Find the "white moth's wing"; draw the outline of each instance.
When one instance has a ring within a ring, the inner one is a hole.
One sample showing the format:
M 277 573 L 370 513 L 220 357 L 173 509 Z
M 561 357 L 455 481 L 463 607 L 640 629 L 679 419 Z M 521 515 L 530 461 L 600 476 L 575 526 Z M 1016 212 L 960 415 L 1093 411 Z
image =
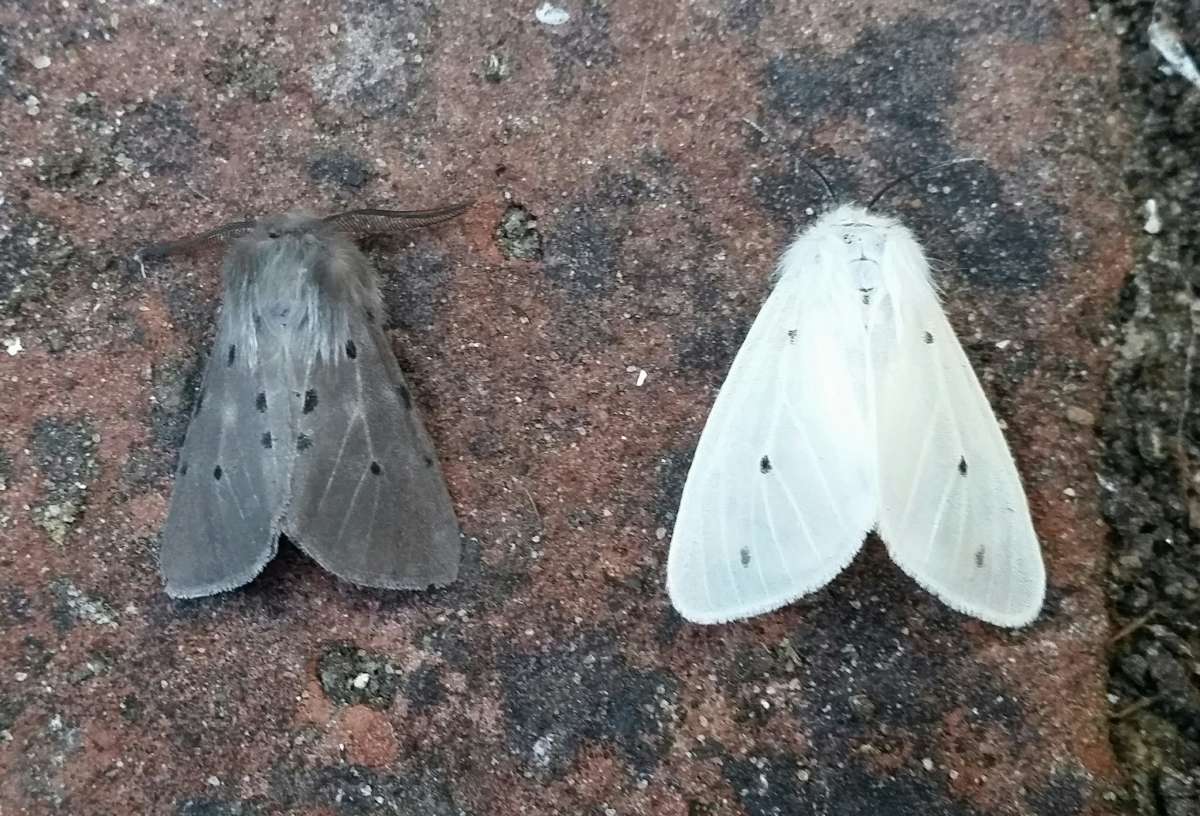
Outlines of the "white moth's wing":
M 395 589 L 422 589 L 449 584 L 457 577 L 461 551 L 459 528 L 434 449 L 384 333 L 365 319 L 350 323 L 350 335 L 335 364 L 316 360 L 298 375 L 296 430 L 297 441 L 291 500 L 285 514 L 284 529 L 289 538 L 326 569 L 354 584 Z
M 1036 618 L 1044 598 L 1045 576 L 1040 550 L 1016 467 L 985 395 L 927 279 L 919 249 L 891 260 L 904 266 L 885 272 L 901 325 L 899 334 L 876 340 L 898 344 L 879 371 L 880 534 L 894 560 L 909 575 L 951 607 L 999 626 L 1023 626 Z
M 211 353 L 180 457 L 159 556 L 160 569 L 169 595 L 181 598 L 199 597 L 233 589 L 252 580 L 276 553 L 278 532 L 276 521 L 286 494 L 291 455 L 289 450 L 290 412 L 284 396 L 291 388 L 278 343 L 260 343 L 257 362 L 248 365 L 245 351 L 230 343 L 228 330 L 222 330 Z
M 794 251 L 785 256 L 783 276 L 764 305 L 734 361 L 702 433 L 683 492 L 669 553 L 666 585 L 674 606 L 683 617 L 696 623 L 717 623 L 770 611 L 826 584 L 851 561 L 875 521 L 874 459 L 865 411 L 865 332 L 845 323 L 845 311 L 835 305 L 829 269 L 799 269 L 800 259 Z

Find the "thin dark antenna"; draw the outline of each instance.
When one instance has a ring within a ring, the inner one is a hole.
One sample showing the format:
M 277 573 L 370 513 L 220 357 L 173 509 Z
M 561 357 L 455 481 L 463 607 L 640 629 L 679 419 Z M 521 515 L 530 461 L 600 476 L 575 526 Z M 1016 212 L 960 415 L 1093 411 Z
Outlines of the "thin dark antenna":
M 824 174 L 811 162 L 802 156 L 797 156 L 796 159 L 801 162 L 820 179 L 830 199 L 836 199 L 836 194 L 831 184 Z M 742 122 L 750 127 L 754 130 L 766 141 L 774 141 L 768 133 L 760 126 L 752 120 L 746 117 L 742 117 Z
M 176 254 L 184 254 L 202 250 L 212 244 L 226 244 L 236 240 L 254 227 L 255 222 L 250 220 L 230 223 L 207 231 L 193 237 L 156 243 L 142 248 L 135 252 L 135 258 L 139 263 L 149 260 L 155 260 Z
M 831 184 L 824 174 L 811 162 L 802 156 L 795 157 L 805 164 L 808 169 L 814 173 L 821 181 L 827 193 L 828 197 L 832 200 L 836 200 L 836 194 Z
M 943 162 L 903 175 L 888 183 L 874 195 L 866 206 L 867 211 L 872 209 L 884 195 L 902 183 L 908 182 L 919 176 L 934 172 L 957 164 L 983 162 L 981 158 L 969 157 Z

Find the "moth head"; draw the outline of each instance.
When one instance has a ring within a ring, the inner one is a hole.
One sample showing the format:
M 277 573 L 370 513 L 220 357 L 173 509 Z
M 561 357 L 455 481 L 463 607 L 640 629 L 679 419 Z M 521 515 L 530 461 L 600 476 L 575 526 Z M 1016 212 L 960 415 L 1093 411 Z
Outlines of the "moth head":
M 350 238 L 373 234 L 386 234 L 439 223 L 462 214 L 471 206 L 471 202 L 428 210 L 405 211 L 372 209 L 350 210 L 320 219 L 306 212 L 297 212 L 250 221 L 233 222 L 189 238 L 165 241 L 143 247 L 134 253 L 133 259 L 139 263 L 174 255 L 199 253 L 216 248 L 228 247 L 227 260 L 253 261 L 257 255 L 274 251 L 319 251 L 322 246 L 331 246 L 342 252 L 350 253 L 353 247 Z
M 874 224 L 855 222 L 848 222 L 836 225 L 838 239 L 845 248 L 846 256 L 849 261 L 867 260 L 877 262 L 882 255 L 887 236 L 887 229 Z
M 255 245 L 261 249 L 279 249 L 285 247 L 314 247 L 328 238 L 331 231 L 323 220 L 305 213 L 287 213 L 289 214 L 268 217 L 255 221 L 253 229 L 241 240 Z
M 890 231 L 896 226 L 895 220 L 868 211 L 864 208 L 856 205 L 843 205 L 827 213 L 818 223 L 817 227 L 822 228 L 826 235 L 834 236 L 838 244 L 843 250 L 847 261 L 862 260 L 877 260 L 881 256 Z

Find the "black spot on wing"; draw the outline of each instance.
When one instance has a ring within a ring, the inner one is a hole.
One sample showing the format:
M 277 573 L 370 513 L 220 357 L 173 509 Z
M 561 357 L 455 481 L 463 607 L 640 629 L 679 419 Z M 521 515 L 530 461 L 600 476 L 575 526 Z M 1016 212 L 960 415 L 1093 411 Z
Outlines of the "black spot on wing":
M 787 331 L 787 335 L 790 343 L 795 343 L 798 333 L 796 329 L 791 329 Z
M 406 410 L 412 410 L 412 402 L 411 395 L 406 385 L 401 382 L 397 387 L 397 391 L 403 402 Z
M 924 342 L 927 344 L 932 344 L 934 341 L 933 336 L 930 332 L 926 331 L 924 334 Z
M 231 366 L 234 364 L 236 357 L 236 345 L 230 344 L 228 348 L 227 355 L 227 366 Z
M 256 397 L 255 404 L 256 410 L 261 413 L 265 413 L 267 409 L 267 400 L 265 392 L 259 392 Z
M 744 546 L 739 551 L 740 562 L 743 567 L 749 566 L 751 559 L 750 549 Z
M 370 465 L 370 472 L 374 475 L 380 475 L 381 471 L 381 467 L 377 461 L 372 461 Z
M 974 560 L 977 568 L 982 568 L 984 564 L 985 549 L 981 546 L 974 552 Z
M 186 475 L 188 471 L 188 463 L 184 460 L 179 467 L 179 471 L 180 475 Z
M 213 470 L 213 476 L 215 480 L 220 481 L 223 475 L 223 471 L 220 465 L 216 465 Z
M 304 414 L 309 414 L 314 410 L 318 403 L 318 396 L 316 390 L 310 389 L 305 392 L 302 410 Z
M 965 457 L 961 457 L 957 467 L 958 471 L 962 476 L 966 476 L 968 472 L 968 466 Z
M 345 349 L 347 357 L 354 360 L 357 356 L 357 347 L 352 339 L 346 341 Z
M 308 450 L 312 445 L 312 439 L 306 434 L 301 433 L 297 437 L 297 450 L 302 451 Z
M 268 449 L 273 448 L 273 441 L 271 433 L 269 431 L 262 433 L 261 440 L 261 444 L 263 448 Z
M 424 457 L 424 461 L 427 468 L 434 466 L 434 459 L 427 455 Z
M 767 455 L 763 455 L 759 464 L 760 472 L 764 474 L 771 472 L 772 466 L 770 459 Z
M 195 408 L 195 415 L 199 415 L 202 409 L 205 396 L 204 390 L 202 389 L 197 396 Z

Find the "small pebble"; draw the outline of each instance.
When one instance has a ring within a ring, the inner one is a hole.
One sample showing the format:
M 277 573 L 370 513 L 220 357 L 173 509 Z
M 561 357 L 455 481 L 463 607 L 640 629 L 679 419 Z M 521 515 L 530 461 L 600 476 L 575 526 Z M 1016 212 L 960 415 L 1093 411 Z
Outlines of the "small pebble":
M 1156 235 L 1160 233 L 1162 229 L 1162 222 L 1158 212 L 1157 203 L 1155 199 L 1147 199 L 1142 207 L 1145 214 L 1145 220 L 1143 228 L 1147 234 Z
M 1085 409 L 1075 406 L 1071 406 L 1066 409 L 1066 418 L 1071 422 L 1078 425 L 1090 427 L 1094 426 L 1096 421 L 1095 415 L 1091 412 Z
M 553 26 L 559 26 L 565 24 L 570 18 L 570 14 L 566 9 L 548 2 L 544 2 L 535 10 L 535 18 L 540 22 L 546 25 Z

